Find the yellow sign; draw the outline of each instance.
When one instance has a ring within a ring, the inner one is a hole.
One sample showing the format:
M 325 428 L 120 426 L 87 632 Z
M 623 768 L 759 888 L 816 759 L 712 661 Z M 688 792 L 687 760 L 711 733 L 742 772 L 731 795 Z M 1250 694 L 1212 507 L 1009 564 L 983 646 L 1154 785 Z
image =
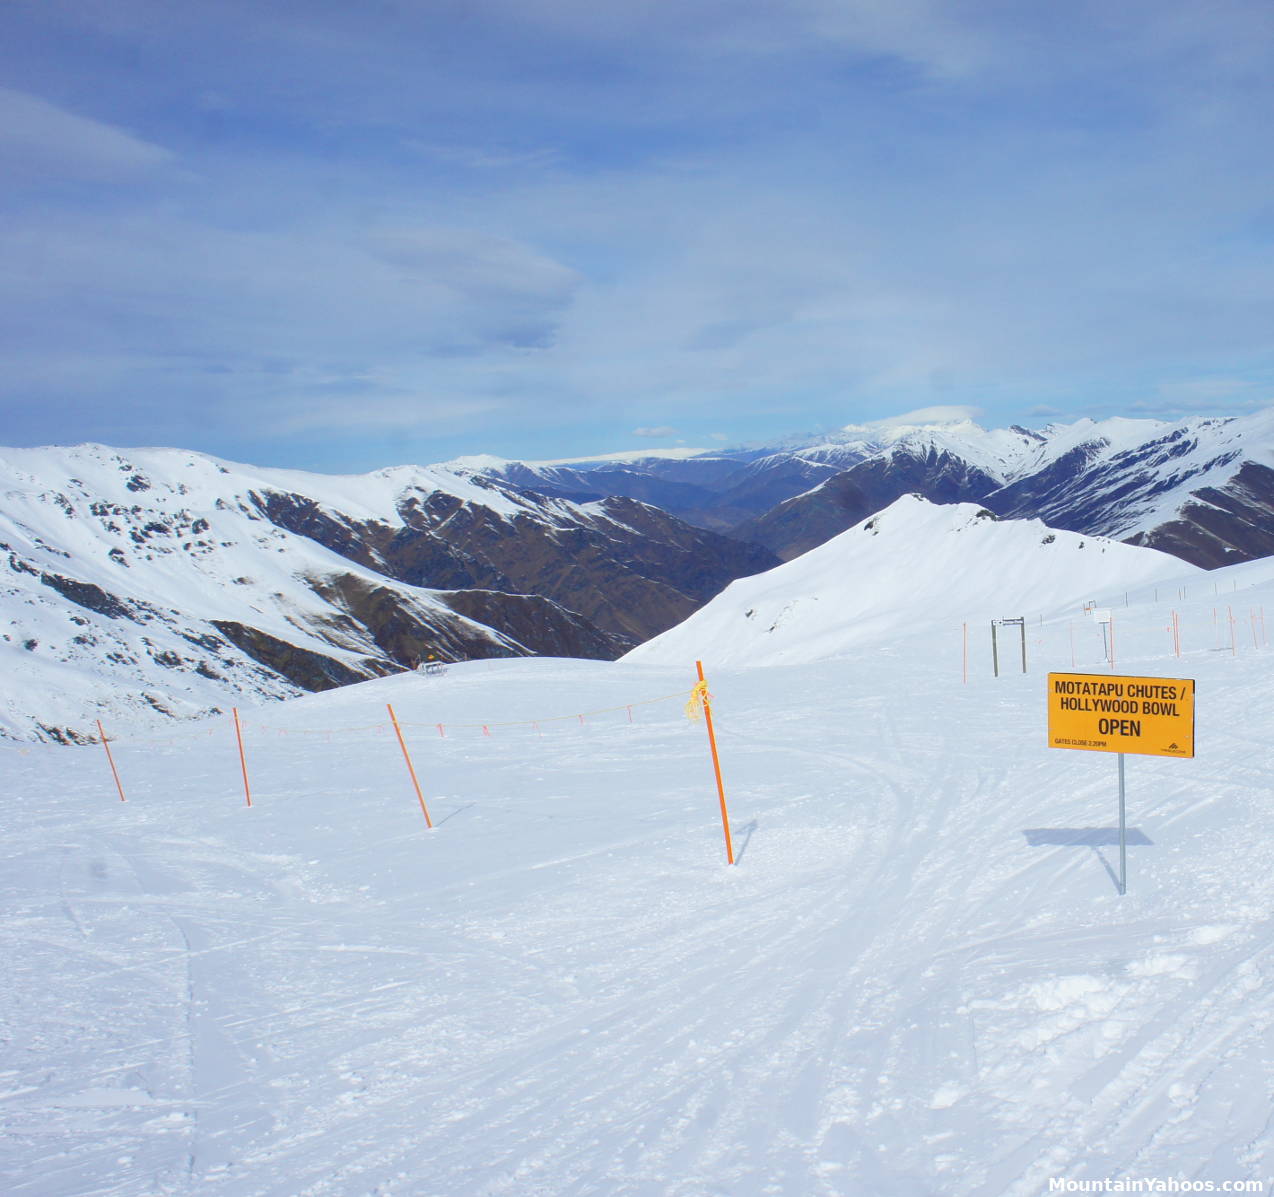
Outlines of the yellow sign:
M 1194 679 L 1052 673 L 1048 674 L 1048 741 L 1049 747 L 1177 757 L 1194 757 Z

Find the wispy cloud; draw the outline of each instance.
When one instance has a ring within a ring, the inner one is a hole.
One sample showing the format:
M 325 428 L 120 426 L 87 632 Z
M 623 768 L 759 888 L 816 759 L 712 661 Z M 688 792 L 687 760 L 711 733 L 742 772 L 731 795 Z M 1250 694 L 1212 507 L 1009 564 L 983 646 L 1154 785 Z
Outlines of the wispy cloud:
M 305 433 L 411 432 L 428 435 L 453 434 L 472 426 L 474 422 L 505 410 L 506 406 L 494 400 L 465 399 L 433 394 L 385 394 L 385 388 L 372 382 L 342 381 L 337 387 L 316 388 L 281 397 L 266 418 L 273 431 L 284 434 Z
M 659 439 L 666 439 L 676 437 L 678 433 L 677 429 L 664 425 L 652 427 L 648 426 L 638 427 L 632 430 L 632 435 L 642 438 Z
M 73 113 L 32 95 L 8 89 L 0 89 L 0 167 L 11 181 L 34 178 L 38 180 L 61 179 L 96 181 L 119 180 L 172 163 L 173 156 L 169 151 L 110 124 Z
M 550 168 L 562 162 L 561 152 L 550 148 L 517 149 L 511 147 L 432 143 L 411 138 L 403 143 L 406 148 L 447 163 L 478 171 L 501 171 Z
M 1138 400 L 1131 405 L 1132 409 L 1160 416 L 1203 414 L 1235 414 L 1260 409 L 1274 404 L 1274 385 L 1261 385 L 1253 379 L 1237 377 L 1204 377 L 1180 379 L 1161 383 L 1157 388 L 1157 398 Z
M 1164 399 L 1173 402 L 1209 402 L 1219 400 L 1228 400 L 1239 397 L 1252 390 L 1254 384 L 1249 379 L 1230 377 L 1209 377 L 1177 380 L 1160 384 L 1159 393 Z
M 110 6 L 53 0 L 11 12 L 0 58 L 13 90 L 0 92 L 0 168 L 17 184 L 0 202 L 2 398 L 9 438 L 164 439 L 282 457 L 300 436 L 331 454 L 383 453 L 392 431 L 434 431 L 440 457 L 475 450 L 553 457 L 611 447 L 633 428 L 741 441 L 928 407 L 983 407 L 986 422 L 1095 409 L 1255 402 L 1269 392 L 1268 330 L 1274 317 L 1274 223 L 1265 200 L 1274 184 L 1262 114 L 1274 98 L 1272 10 L 1258 0 L 1168 0 L 1009 9 L 986 0 L 771 0 L 659 0 L 619 6 L 572 0 L 477 0 L 463 7 L 391 4 L 372 14 L 347 6 L 118 0 Z

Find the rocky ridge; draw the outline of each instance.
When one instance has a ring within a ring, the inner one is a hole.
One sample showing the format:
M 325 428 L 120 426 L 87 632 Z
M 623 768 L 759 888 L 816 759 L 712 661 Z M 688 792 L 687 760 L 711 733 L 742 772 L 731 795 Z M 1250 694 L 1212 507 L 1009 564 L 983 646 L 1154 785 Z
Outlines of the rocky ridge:
M 550 655 L 609 659 L 681 620 L 735 577 L 776 564 L 767 551 L 689 525 L 632 499 L 612 498 L 584 504 L 524 492 L 506 483 L 444 468 L 401 467 L 352 478 L 250 468 L 179 450 L 127 450 L 81 447 L 0 452 L 0 654 L 11 682 L 0 689 L 0 729 L 58 739 L 79 736 L 95 711 L 195 715 L 245 701 L 325 689 L 417 666 L 423 661 L 522 655 Z

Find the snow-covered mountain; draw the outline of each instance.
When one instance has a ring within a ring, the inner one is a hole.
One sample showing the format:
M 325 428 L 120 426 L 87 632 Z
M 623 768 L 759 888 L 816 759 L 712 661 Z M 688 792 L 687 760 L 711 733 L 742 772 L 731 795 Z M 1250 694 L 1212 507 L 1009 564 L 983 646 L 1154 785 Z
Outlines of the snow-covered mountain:
M 1236 418 L 1163 421 L 1115 419 L 1051 425 L 1043 430 L 985 430 L 967 418 L 925 426 L 896 426 L 887 441 L 860 462 L 734 529 L 738 537 L 766 545 L 788 560 L 879 510 L 903 493 L 919 492 L 938 502 L 976 501 L 1007 517 L 1042 517 L 1050 526 L 1157 547 L 1206 568 L 1274 554 L 1274 411 Z
M 795 557 L 911 492 L 939 502 L 977 501 L 1006 516 L 1043 518 L 1051 526 L 1151 545 L 1208 568 L 1274 553 L 1274 409 L 1234 418 L 1082 420 L 1043 428 L 984 429 L 962 408 L 937 408 L 751 450 L 681 452 L 672 457 L 627 454 L 578 462 L 527 463 L 488 458 L 473 462 L 478 472 L 544 493 L 582 499 L 625 494 L 658 505 L 686 520 L 767 547 L 784 559 Z
M 1090 426 L 1086 422 L 1054 429 L 1048 443 L 1049 451 L 1033 469 L 1020 472 L 986 500 L 996 511 L 1008 515 L 1035 514 L 1057 527 L 1096 532 L 1161 549 L 1208 568 L 1274 554 L 1274 408 L 1239 418 L 1186 420 L 1173 425 L 1149 421 L 1108 421 Z
M 661 507 L 696 526 L 728 531 L 789 498 L 802 493 L 881 450 L 885 443 L 879 432 L 866 438 L 847 434 L 840 442 L 825 439 L 795 440 L 775 447 L 723 450 L 689 450 L 672 454 L 621 453 L 577 460 L 517 461 L 489 456 L 463 457 L 445 464 L 449 468 L 460 468 L 545 494 L 587 502 L 610 494 L 631 497 Z
M 718 450 L 687 449 L 624 453 L 547 461 L 517 461 L 485 455 L 461 457 L 445 464 L 445 468 L 459 468 L 546 494 L 584 501 L 620 494 L 657 505 L 700 527 L 729 530 L 741 539 L 748 539 L 736 529 L 790 498 L 802 494 L 862 462 L 881 456 L 916 435 L 940 437 L 950 425 L 961 426 L 955 439 L 964 453 L 970 453 L 970 431 L 990 443 L 981 451 L 995 456 L 994 441 L 1005 441 L 1010 449 L 1018 431 L 986 433 L 972 425 L 962 409 L 936 408 L 809 437 L 793 437 L 771 446 Z
M 431 655 L 441 660 L 533 654 L 607 658 L 676 623 L 735 576 L 772 566 L 768 553 L 690 526 L 634 500 L 610 498 L 584 505 L 532 494 L 460 469 L 400 467 L 362 476 L 335 477 L 248 467 L 178 450 L 117 450 L 92 446 L 0 452 L 0 558 L 6 565 L 0 590 L 0 731 L 71 737 L 102 710 L 194 714 L 250 697 L 278 697 L 335 686 L 415 666 Z
M 809 552 L 766 573 L 737 581 L 680 625 L 634 649 L 625 660 L 666 665 L 698 657 L 729 665 L 795 664 L 838 656 L 865 644 L 901 640 L 938 622 L 957 628 L 961 621 L 1049 614 L 1063 606 L 1205 572 L 1167 554 L 1103 538 L 1050 529 L 1039 520 L 999 520 L 988 510 L 972 504 L 937 505 L 911 494 Z
M 431 467 L 405 466 L 344 478 L 241 466 L 175 450 L 116 451 L 98 446 L 0 452 L 0 549 L 9 563 L 0 598 L 0 651 L 13 656 L 9 677 L 41 678 L 42 726 L 52 735 L 81 721 L 105 692 L 132 706 L 190 713 L 226 703 L 241 694 L 279 695 L 336 685 L 413 665 L 430 652 L 443 659 L 527 653 L 609 658 L 671 628 L 732 581 L 798 556 L 912 493 L 943 504 L 973 502 L 1012 519 L 1041 518 L 1052 528 L 1158 548 L 1205 568 L 1274 554 L 1274 409 L 1234 419 L 1079 421 L 1040 429 L 983 429 L 962 409 L 933 409 L 768 448 L 619 454 L 573 462 L 522 463 L 480 456 Z M 10 721 L 26 718 L 17 682 L 7 698 Z

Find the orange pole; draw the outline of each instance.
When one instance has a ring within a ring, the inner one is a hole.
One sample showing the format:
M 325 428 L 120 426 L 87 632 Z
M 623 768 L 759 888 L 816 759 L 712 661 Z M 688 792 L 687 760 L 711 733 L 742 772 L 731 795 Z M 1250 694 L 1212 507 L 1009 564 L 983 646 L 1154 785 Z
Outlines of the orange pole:
M 106 735 L 102 727 L 100 720 L 96 721 L 99 732 L 100 740 L 105 750 L 120 798 L 121 802 L 127 801 L 126 800 L 120 779 L 111 753 Z
M 703 708 L 719 799 L 726 848 L 727 862 L 733 866 L 735 861 L 733 852 L 729 820 L 712 718 L 710 699 L 705 689 L 703 700 Z M 702 663 L 697 660 L 696 665 L 699 682 L 705 681 Z
M 246 805 L 250 808 L 252 804 L 241 727 L 236 706 L 232 711 L 240 758 L 245 794 Z
M 386 703 L 387 709 L 399 743 L 428 828 L 432 829 L 433 825 L 420 787 L 417 778 L 402 732 L 391 704 Z

